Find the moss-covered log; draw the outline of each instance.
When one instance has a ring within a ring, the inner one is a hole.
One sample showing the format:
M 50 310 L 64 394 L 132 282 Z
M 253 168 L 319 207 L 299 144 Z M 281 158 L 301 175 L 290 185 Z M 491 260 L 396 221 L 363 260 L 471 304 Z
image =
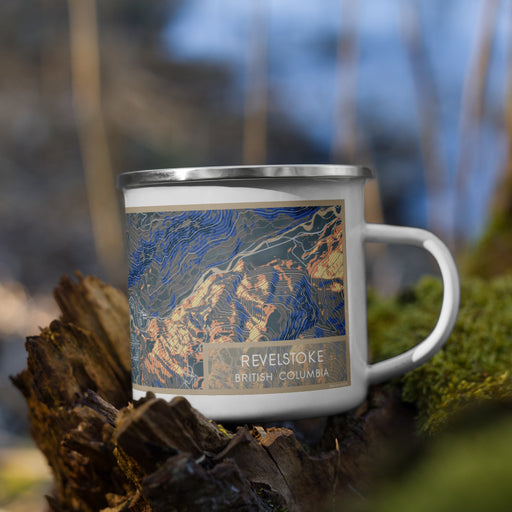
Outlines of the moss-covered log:
M 386 500 L 400 500 L 400 493 L 392 490 L 379 501 L 374 490 L 392 473 L 392 468 L 409 467 L 426 442 L 435 438 L 422 435 L 444 432 L 456 417 L 482 403 L 504 403 L 508 411 L 512 398 L 512 275 L 485 281 L 474 279 L 463 281 L 461 311 L 453 333 L 443 350 L 425 365 L 383 387 L 371 389 L 369 399 L 356 410 L 333 417 L 274 425 L 217 425 L 192 408 L 186 400 L 178 398 L 169 403 L 151 396 L 132 403 L 130 393 L 128 308 L 125 295 L 95 278 L 79 276 L 77 282 L 64 277 L 54 293 L 63 315 L 38 335 L 27 339 L 28 368 L 12 379 L 28 401 L 32 436 L 48 460 L 54 475 L 54 492 L 48 498 L 51 511 L 191 511 L 350 510 L 356 500 L 358 509 L 386 510 Z M 441 283 L 428 278 L 402 296 L 386 299 L 369 296 L 369 320 L 371 347 L 374 360 L 386 358 L 418 342 L 430 332 L 437 318 L 442 292 Z M 492 426 L 495 417 L 484 411 L 475 415 Z M 448 440 L 455 448 L 455 456 L 466 448 Z M 418 484 L 411 475 L 408 484 L 413 491 Z M 512 438 L 512 423 L 503 427 Z M 437 484 L 451 490 L 450 483 L 443 482 Z M 433 480 L 439 471 L 428 469 Z M 476 465 L 473 479 L 480 478 Z M 441 458 L 432 464 L 445 465 Z M 490 445 L 500 444 L 489 438 Z M 440 453 L 434 445 L 433 454 Z
M 78 282 L 64 277 L 54 293 L 63 315 L 39 334 L 27 339 L 28 368 L 12 379 L 28 402 L 32 436 L 48 460 L 54 475 L 56 489 L 48 499 L 51 511 L 168 511 L 273 510 L 316 511 L 331 507 L 340 497 L 365 492 L 383 444 L 388 446 L 399 426 L 408 425 L 403 432 L 412 432 L 412 411 L 401 403 L 395 390 L 373 389 L 369 401 L 356 411 L 328 419 L 287 424 L 303 436 L 307 427 L 315 431 L 308 444 L 301 443 L 292 429 L 281 426 L 220 426 L 195 411 L 185 399 L 178 398 L 169 403 L 150 395 L 132 404 L 130 394 L 128 307 L 125 295 L 95 278 L 78 276 Z
M 444 348 L 427 363 L 398 379 L 397 384 L 403 388 L 402 398 L 418 407 L 418 427 L 429 434 L 440 431 L 465 410 L 489 401 L 500 402 L 512 400 L 512 275 L 505 275 L 500 277 L 488 280 L 473 278 L 462 281 L 460 313 L 455 327 Z M 425 278 L 413 289 L 397 297 L 386 299 L 371 296 L 369 303 L 369 325 L 371 345 L 374 359 L 379 360 L 401 352 L 425 338 L 434 326 L 438 316 L 443 292 L 441 283 L 435 278 Z

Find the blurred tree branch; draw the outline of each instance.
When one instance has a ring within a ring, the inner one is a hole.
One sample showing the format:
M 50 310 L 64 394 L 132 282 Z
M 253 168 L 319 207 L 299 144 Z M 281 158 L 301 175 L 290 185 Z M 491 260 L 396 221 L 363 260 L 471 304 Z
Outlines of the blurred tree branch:
M 341 0 L 341 25 L 337 45 L 335 102 L 334 119 L 334 134 L 331 151 L 333 162 L 355 163 L 357 158 L 357 93 L 358 71 L 357 63 L 358 57 L 357 22 L 360 6 L 359 0 Z
M 467 72 L 462 95 L 459 137 L 458 158 L 455 171 L 455 205 L 454 209 L 455 221 L 454 229 L 457 229 L 456 221 L 466 214 L 467 205 L 465 199 L 468 182 L 478 157 L 478 132 L 482 122 L 485 99 L 485 94 L 489 72 L 489 65 L 491 57 L 493 40 L 500 0 L 487 0 L 482 3 L 480 21 L 480 34 L 476 41 L 468 72 Z M 455 232 L 455 241 L 459 238 Z
M 357 25 L 360 12 L 360 0 L 340 0 L 341 24 L 338 37 L 336 65 L 334 121 L 333 137 L 331 145 L 331 162 L 346 164 L 367 164 L 368 158 L 364 146 L 362 149 L 358 134 L 357 101 L 358 75 L 358 59 L 359 55 Z M 383 216 L 379 190 L 377 180 L 371 180 L 365 188 L 365 215 L 368 222 L 383 222 Z
M 247 53 L 246 95 L 245 104 L 243 155 L 244 164 L 265 164 L 267 154 L 267 81 L 267 39 L 268 35 L 267 26 L 267 3 L 259 0 L 253 0 L 253 11 L 250 23 L 249 43 Z
M 464 265 L 466 273 L 477 275 L 487 278 L 512 271 L 512 37 L 510 37 L 508 91 L 504 116 L 504 123 L 506 128 L 507 146 L 507 155 L 504 167 L 504 173 L 496 188 L 491 206 L 492 210 L 486 231 L 475 247 L 466 254 Z
M 505 112 L 505 122 L 507 142 L 507 147 L 508 153 L 503 178 L 496 191 L 493 203 L 495 216 L 505 216 L 512 222 L 512 34 L 509 41 L 508 91 Z
M 73 98 L 77 122 L 77 127 L 84 167 L 89 205 L 96 250 L 100 261 L 113 281 L 119 283 L 124 281 L 124 271 L 120 262 L 124 261 L 124 255 L 120 214 L 111 165 L 109 149 L 103 120 L 101 99 L 100 61 L 99 57 L 97 16 L 95 0 L 68 0 L 70 31 L 71 65 Z
M 426 185 L 428 201 L 427 212 L 428 223 L 431 230 L 441 235 L 448 241 L 447 234 L 443 232 L 442 212 L 438 211 L 435 199 L 443 189 L 447 170 L 446 164 L 443 158 L 439 142 L 440 124 L 439 101 L 438 93 L 424 41 L 418 5 L 414 2 L 402 1 L 401 5 L 403 36 L 415 85 L 420 134 L 420 141 L 424 164 Z

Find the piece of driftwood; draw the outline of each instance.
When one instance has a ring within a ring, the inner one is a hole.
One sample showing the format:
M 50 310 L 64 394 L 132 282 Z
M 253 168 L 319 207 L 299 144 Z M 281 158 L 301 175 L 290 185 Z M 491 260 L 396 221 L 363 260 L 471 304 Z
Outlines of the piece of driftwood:
M 392 388 L 372 390 L 370 399 L 355 411 L 329 418 L 290 423 L 286 427 L 263 425 L 217 425 L 192 408 L 184 398 L 178 397 L 170 403 L 150 395 L 132 403 L 131 396 L 128 305 L 125 294 L 95 278 L 78 276 L 76 281 L 64 276 L 55 291 L 55 298 L 62 312 L 61 318 L 54 321 L 37 336 L 26 338 L 27 368 L 12 379 L 27 400 L 32 436 L 51 467 L 55 482 L 53 494 L 48 499 L 50 511 L 265 511 L 286 510 L 304 512 L 336 509 L 347 499 L 363 494 L 379 467 L 383 445 L 390 451 L 396 430 L 411 432 L 412 413 L 401 404 Z

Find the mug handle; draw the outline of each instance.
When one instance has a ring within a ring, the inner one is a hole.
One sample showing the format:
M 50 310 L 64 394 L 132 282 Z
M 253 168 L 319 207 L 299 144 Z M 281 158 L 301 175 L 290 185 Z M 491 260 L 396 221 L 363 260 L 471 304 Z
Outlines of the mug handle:
M 376 242 L 411 245 L 423 248 L 434 257 L 440 269 L 443 283 L 443 299 L 440 314 L 436 325 L 428 337 L 406 352 L 377 363 L 368 365 L 368 379 L 370 384 L 376 384 L 407 372 L 421 365 L 433 356 L 445 343 L 454 327 L 457 318 L 460 301 L 460 281 L 458 271 L 452 255 L 444 243 L 437 237 L 428 231 L 416 228 L 378 224 L 365 224 L 363 235 L 363 242 Z

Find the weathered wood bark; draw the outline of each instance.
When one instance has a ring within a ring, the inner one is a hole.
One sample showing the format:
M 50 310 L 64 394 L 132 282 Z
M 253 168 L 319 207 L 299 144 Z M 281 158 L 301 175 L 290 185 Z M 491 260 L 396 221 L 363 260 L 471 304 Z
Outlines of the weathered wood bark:
M 78 283 L 64 276 L 54 293 L 63 315 L 37 336 L 27 338 L 28 368 L 12 379 L 28 402 L 32 436 L 50 464 L 55 480 L 54 495 L 47 497 L 51 511 L 253 511 L 282 510 L 305 511 L 331 509 L 341 496 L 364 491 L 378 457 L 377 447 L 384 439 L 388 448 L 390 436 L 400 425 L 410 427 L 411 415 L 391 391 L 373 390 L 371 400 L 352 413 L 307 423 L 323 430 L 313 444 L 302 445 L 294 431 L 284 427 L 246 426 L 227 426 L 229 430 L 205 418 L 181 397 L 169 403 L 151 396 L 132 403 L 130 393 L 128 304 L 125 295 L 95 278 L 78 276 Z

